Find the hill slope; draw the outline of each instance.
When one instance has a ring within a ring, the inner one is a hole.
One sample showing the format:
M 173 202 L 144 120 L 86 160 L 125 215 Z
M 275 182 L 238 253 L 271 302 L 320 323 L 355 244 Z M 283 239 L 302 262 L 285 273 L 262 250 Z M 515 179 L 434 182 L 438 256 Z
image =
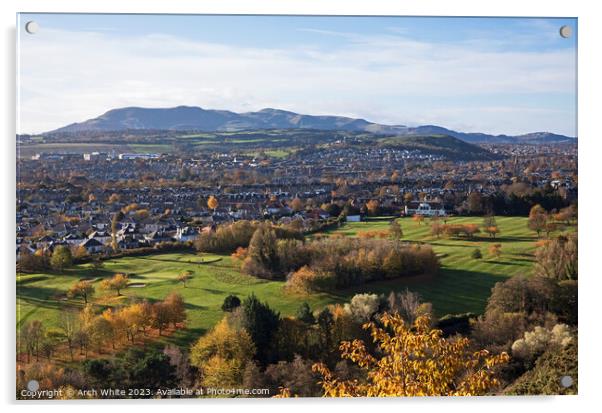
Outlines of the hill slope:
M 452 136 L 444 135 L 426 135 L 424 136 L 413 135 L 409 136 L 402 136 L 382 139 L 378 142 L 381 146 L 401 148 L 411 150 L 415 149 L 430 153 L 444 156 L 449 159 L 469 161 L 470 160 L 489 160 L 498 159 L 499 157 L 493 153 L 485 149 L 473 144 L 465 142 Z
M 528 143 L 532 144 L 576 142 L 575 138 L 544 132 L 537 132 L 516 136 L 458 132 L 440 126 L 430 125 L 411 127 L 400 125 L 386 125 L 370 122 L 366 120 L 339 116 L 329 116 L 305 115 L 283 110 L 268 108 L 255 112 L 236 113 L 231 111 L 203 109 L 199 107 L 179 106 L 172 108 L 152 108 L 130 107 L 111 110 L 98 117 L 78 123 L 74 123 L 47 133 L 49 136 L 66 133 L 99 132 L 138 130 L 200 131 L 207 132 L 254 130 L 263 129 L 299 129 L 332 130 L 355 132 L 367 132 L 385 135 L 432 135 L 436 134 L 452 136 L 466 142 L 477 143 Z

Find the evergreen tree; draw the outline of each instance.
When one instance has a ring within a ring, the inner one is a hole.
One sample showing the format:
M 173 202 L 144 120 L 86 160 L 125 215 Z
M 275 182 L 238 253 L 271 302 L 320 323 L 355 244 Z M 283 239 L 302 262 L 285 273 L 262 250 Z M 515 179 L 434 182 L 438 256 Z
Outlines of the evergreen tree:
M 270 347 L 275 333 L 278 328 L 280 319 L 280 314 L 271 309 L 267 304 L 260 302 L 254 294 L 252 294 L 244 300 L 242 304 L 243 312 L 243 326 L 251 337 L 257 350 L 256 357 L 260 363 L 267 364 L 274 361 L 273 356 L 270 351 Z
M 307 302 L 303 302 L 297 311 L 296 316 L 297 319 L 304 322 L 308 324 L 313 324 L 315 323 L 315 319 Z

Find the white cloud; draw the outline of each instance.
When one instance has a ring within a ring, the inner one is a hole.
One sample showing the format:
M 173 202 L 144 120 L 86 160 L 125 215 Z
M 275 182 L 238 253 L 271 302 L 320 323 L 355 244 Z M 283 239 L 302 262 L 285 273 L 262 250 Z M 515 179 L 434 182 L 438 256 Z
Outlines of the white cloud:
M 41 132 L 100 115 L 110 108 L 129 106 L 162 107 L 189 105 L 238 111 L 256 110 L 265 107 L 275 107 L 304 113 L 333 114 L 363 117 L 372 121 L 403 124 L 422 121 L 459 129 L 473 125 L 476 130 L 499 133 L 519 133 L 538 130 L 551 130 L 562 133 L 574 133 L 573 114 L 546 107 L 545 94 L 573 94 L 575 90 L 574 56 L 571 50 L 531 52 L 495 52 L 464 44 L 439 44 L 413 41 L 400 36 L 362 36 L 346 33 L 322 33 L 326 35 L 348 36 L 349 42 L 334 51 L 310 46 L 293 49 L 253 48 L 193 41 L 161 34 L 121 37 L 105 32 L 73 32 L 45 29 L 33 36 L 22 36 L 20 48 L 20 132 Z M 541 108 L 520 102 L 502 111 L 491 96 L 505 96 L 518 93 L 543 95 Z M 458 98 L 457 106 L 441 109 L 438 99 Z M 469 97 L 474 101 L 475 95 L 483 104 L 464 108 L 463 98 Z

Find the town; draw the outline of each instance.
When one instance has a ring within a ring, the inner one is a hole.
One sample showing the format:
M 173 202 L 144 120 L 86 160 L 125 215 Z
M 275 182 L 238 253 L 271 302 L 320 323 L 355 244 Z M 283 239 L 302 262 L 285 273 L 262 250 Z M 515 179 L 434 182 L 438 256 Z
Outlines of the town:
M 306 233 L 334 222 L 342 216 L 349 220 L 358 220 L 370 215 L 410 216 L 415 215 L 517 214 L 521 205 L 508 205 L 510 195 L 526 195 L 537 191 L 550 202 L 549 209 L 562 209 L 577 198 L 576 165 L 577 145 L 485 145 L 488 150 L 501 156 L 499 160 L 453 162 L 424 151 L 383 148 L 361 148 L 332 144 L 319 149 L 305 148 L 283 157 L 273 157 L 261 152 L 249 155 L 233 150 L 219 153 L 201 152 L 188 155 L 178 154 L 94 152 L 88 153 L 40 153 L 18 160 L 17 258 L 21 252 L 52 251 L 57 245 L 65 245 L 74 250 L 83 248 L 87 254 L 109 253 L 113 245 L 121 250 L 155 246 L 161 242 L 192 242 L 200 232 L 214 230 L 218 225 L 239 220 L 268 220 L 276 224 L 287 224 L 296 220 Z M 114 223 L 117 212 L 124 215 Z M 507 202 L 499 202 L 502 195 Z

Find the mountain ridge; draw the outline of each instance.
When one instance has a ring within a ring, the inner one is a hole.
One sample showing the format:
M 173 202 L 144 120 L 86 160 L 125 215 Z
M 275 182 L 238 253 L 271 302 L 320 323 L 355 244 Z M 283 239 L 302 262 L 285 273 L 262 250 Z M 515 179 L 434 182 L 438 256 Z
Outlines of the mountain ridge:
M 474 132 L 467 133 L 456 131 L 435 125 L 424 125 L 413 127 L 402 125 L 388 125 L 371 122 L 365 119 L 330 115 L 306 115 L 280 109 L 266 108 L 256 111 L 238 113 L 226 110 L 205 109 L 195 106 L 178 106 L 171 108 L 146 108 L 132 106 L 112 109 L 97 117 L 81 122 L 73 123 L 43 134 L 51 136 L 55 134 L 96 131 L 101 132 L 133 130 L 161 130 L 223 132 L 259 129 L 308 129 L 365 132 L 383 135 L 422 135 L 435 134 L 448 135 L 470 143 L 562 143 L 577 142 L 577 138 L 546 132 L 535 132 L 518 135 L 496 135 Z

